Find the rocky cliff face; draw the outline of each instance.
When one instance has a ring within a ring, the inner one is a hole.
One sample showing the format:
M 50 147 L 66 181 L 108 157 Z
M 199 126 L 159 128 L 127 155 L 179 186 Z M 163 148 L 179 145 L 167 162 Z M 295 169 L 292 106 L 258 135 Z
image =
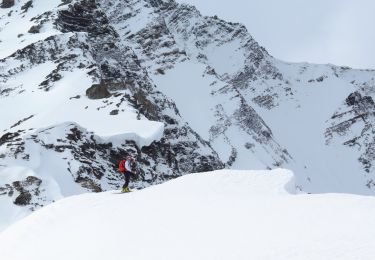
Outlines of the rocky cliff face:
M 251 36 L 243 25 L 224 21 L 216 17 L 203 17 L 196 8 L 169 0 L 138 0 L 120 1 L 98 0 L 52 0 L 48 2 L 35 0 L 18 2 L 9 8 L 0 10 L 0 34 L 8 34 L 0 44 L 0 191 L 0 198 L 5 196 L 18 205 L 30 205 L 29 210 L 62 197 L 88 191 L 98 192 L 118 188 L 122 185 L 122 177 L 116 170 L 119 159 L 129 154 L 137 158 L 139 175 L 133 186 L 140 188 L 193 172 L 202 172 L 228 167 L 240 169 L 285 167 L 295 171 L 298 188 L 310 192 L 350 192 L 373 195 L 375 183 L 373 174 L 374 150 L 373 124 L 374 108 L 373 96 L 375 71 L 359 71 L 329 65 L 291 64 L 279 61 L 268 54 Z M 1 180 L 1 172 L 13 172 L 12 177 Z M 53 185 L 58 191 L 52 195 L 46 191 Z
M 122 113 L 132 109 L 132 113 L 140 120 L 149 120 L 161 122 L 165 125 L 162 137 L 146 146 L 139 146 L 136 140 L 124 138 L 116 143 L 104 140 L 88 130 L 74 123 L 60 124 L 41 129 L 25 128 L 22 123 L 35 119 L 31 103 L 31 115 L 16 122 L 10 126 L 4 125 L 1 141 L 1 159 L 5 168 L 20 164 L 32 168 L 46 168 L 50 171 L 55 171 L 68 176 L 85 190 L 97 192 L 105 190 L 119 188 L 123 181 L 117 170 L 118 161 L 127 155 L 133 155 L 138 161 L 138 178 L 133 186 L 140 188 L 158 183 L 192 172 L 200 172 L 223 168 L 224 164 L 220 160 L 208 141 L 202 139 L 181 117 L 175 104 L 157 89 L 140 63 L 138 58 L 131 48 L 119 41 L 117 32 L 111 27 L 105 13 L 100 9 L 95 1 L 78 1 L 66 3 L 61 3 L 55 11 L 41 14 L 34 20 L 41 29 L 49 23 L 59 32 L 41 41 L 37 41 L 19 50 L 2 60 L 2 71 L 3 87 L 1 88 L 2 98 L 9 98 L 27 92 L 27 82 L 17 85 L 8 83 L 20 74 L 24 73 L 44 64 L 54 64 L 44 70 L 45 78 L 32 87 L 41 95 L 52 96 L 57 84 L 72 76 L 77 70 L 83 71 L 93 84 L 80 86 L 92 91 L 86 91 L 88 97 L 100 100 L 96 109 L 99 114 L 104 107 L 110 116 L 120 117 Z M 80 95 L 61 97 L 69 101 L 86 99 L 84 90 Z M 51 156 L 54 162 L 46 161 L 40 154 Z M 81 113 L 78 109 L 73 113 Z M 74 82 L 75 86 L 81 82 Z M 35 154 L 36 149 L 39 153 Z
M 326 139 L 328 145 L 334 142 L 340 142 L 345 146 L 356 152 L 356 157 L 358 161 L 362 166 L 367 180 L 366 186 L 371 189 L 375 186 L 374 171 L 375 148 L 374 129 L 375 104 L 373 99 L 370 95 L 366 95 L 366 91 L 354 91 L 347 97 L 346 101 L 330 119 L 331 125 L 326 132 Z

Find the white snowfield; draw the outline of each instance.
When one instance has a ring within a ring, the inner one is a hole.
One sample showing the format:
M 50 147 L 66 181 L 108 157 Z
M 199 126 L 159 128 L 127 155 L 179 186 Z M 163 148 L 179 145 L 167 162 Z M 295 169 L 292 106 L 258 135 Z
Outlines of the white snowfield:
M 104 259 L 164 259 L 200 259 L 204 260 L 215 259 L 317 259 L 322 260 L 343 259 L 374 259 L 375 251 L 375 198 L 355 195 L 335 194 L 310 195 L 306 194 L 293 194 L 294 178 L 291 172 L 286 170 L 262 171 L 225 171 L 188 175 L 161 185 L 127 194 L 120 194 L 114 191 L 97 194 L 85 194 L 61 200 L 42 209 L 13 225 L 0 235 L 0 245 L 1 259 L 14 260 Z

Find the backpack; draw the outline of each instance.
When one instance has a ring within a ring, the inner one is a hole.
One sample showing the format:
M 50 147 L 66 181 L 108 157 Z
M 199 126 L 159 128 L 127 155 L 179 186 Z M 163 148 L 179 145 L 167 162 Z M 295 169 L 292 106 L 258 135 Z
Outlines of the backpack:
M 119 163 L 119 170 L 121 173 L 125 173 L 125 164 L 126 160 L 121 160 Z

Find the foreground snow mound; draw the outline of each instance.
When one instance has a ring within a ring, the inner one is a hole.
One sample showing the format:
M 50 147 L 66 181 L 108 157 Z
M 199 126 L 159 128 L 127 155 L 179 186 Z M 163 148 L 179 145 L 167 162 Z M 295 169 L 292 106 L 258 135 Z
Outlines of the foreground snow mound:
M 293 177 L 290 171 L 282 170 L 253 172 L 253 171 L 225 171 L 185 176 L 161 185 L 127 194 L 119 194 L 115 192 L 81 195 L 62 200 L 42 209 L 9 228 L 0 235 L 0 251 L 3 259 L 125 259 L 311 259 L 372 259 L 375 249 L 375 243 L 373 239 L 375 235 L 375 198 L 340 194 L 310 195 L 292 195 Z

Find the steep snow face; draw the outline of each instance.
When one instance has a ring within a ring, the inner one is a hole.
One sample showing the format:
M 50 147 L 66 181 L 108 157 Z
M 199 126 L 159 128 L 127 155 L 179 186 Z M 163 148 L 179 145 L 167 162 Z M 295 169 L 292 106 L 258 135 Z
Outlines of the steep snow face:
M 306 259 L 372 259 L 375 249 L 373 238 L 375 234 L 375 198 L 338 194 L 312 195 L 295 195 L 293 175 L 289 171 L 281 170 L 257 172 L 251 171 L 230 171 L 226 170 L 185 176 L 166 183 L 128 194 L 119 194 L 115 192 L 81 195 L 62 200 L 44 208 L 14 225 L 0 234 L 0 249 L 5 259 L 104 259 L 120 259 L 126 257 L 132 259 Z
M 146 69 L 158 89 L 174 100 L 180 113 L 200 136 L 208 140 L 223 162 L 231 168 L 272 168 L 282 165 L 294 170 L 297 174 L 297 184 L 301 189 L 313 192 L 348 192 L 364 194 L 374 194 L 373 148 L 372 133 L 372 116 L 374 108 L 372 97 L 374 90 L 375 71 L 363 71 L 329 65 L 297 64 L 285 63 L 270 56 L 250 35 L 242 25 L 226 22 L 214 17 L 203 17 L 196 8 L 186 5 L 180 5 L 170 1 L 130 1 L 110 4 L 110 1 L 102 0 L 102 7 L 122 41 L 133 48 L 142 65 Z M 146 16 L 149 23 L 142 23 L 143 29 L 131 25 Z M 354 98 L 355 102 L 347 101 Z
M 244 27 L 238 24 L 227 23 L 216 18 L 204 17 L 194 7 L 186 5 L 179 5 L 172 1 L 165 2 L 159 1 L 136 1 L 118 2 L 114 4 L 109 1 L 103 0 L 101 6 L 108 16 L 110 22 L 119 34 L 119 38 L 127 45 L 132 47 L 139 58 L 141 64 L 147 70 L 150 77 L 160 90 L 175 101 L 181 114 L 189 123 L 199 135 L 209 141 L 211 145 L 219 155 L 220 159 L 229 166 L 237 168 L 265 168 L 284 164 L 292 159 L 286 149 L 282 148 L 274 138 L 271 130 L 245 98 L 238 91 L 231 81 L 243 72 L 246 77 L 253 77 L 270 74 L 274 77 L 279 77 L 277 70 L 270 62 L 270 58 L 266 51 L 260 47 L 248 33 Z M 142 30 L 138 27 L 133 29 L 132 23 L 146 16 L 150 20 Z
M 372 97 L 363 93 L 361 85 L 372 85 L 374 71 L 367 71 L 351 70 L 347 68 L 330 65 L 290 64 L 277 61 L 275 64 L 283 76 L 285 83 L 279 87 L 261 82 L 255 82 L 259 87 L 260 92 L 244 90 L 246 96 L 260 107 L 259 112 L 272 129 L 279 129 L 274 133 L 276 139 L 282 143 L 286 143 L 288 150 L 293 157 L 295 164 L 291 167 L 308 181 L 299 182 L 308 190 L 312 192 L 348 192 L 364 194 L 374 194 L 369 184 L 373 182 L 374 177 L 373 172 L 368 170 L 362 158 L 364 157 L 371 158 L 372 152 L 367 148 L 371 146 L 371 140 L 363 138 L 365 129 L 363 123 L 370 129 L 374 107 Z M 349 144 L 352 139 L 359 139 L 357 148 Z M 351 104 L 352 96 L 358 96 L 359 100 Z

